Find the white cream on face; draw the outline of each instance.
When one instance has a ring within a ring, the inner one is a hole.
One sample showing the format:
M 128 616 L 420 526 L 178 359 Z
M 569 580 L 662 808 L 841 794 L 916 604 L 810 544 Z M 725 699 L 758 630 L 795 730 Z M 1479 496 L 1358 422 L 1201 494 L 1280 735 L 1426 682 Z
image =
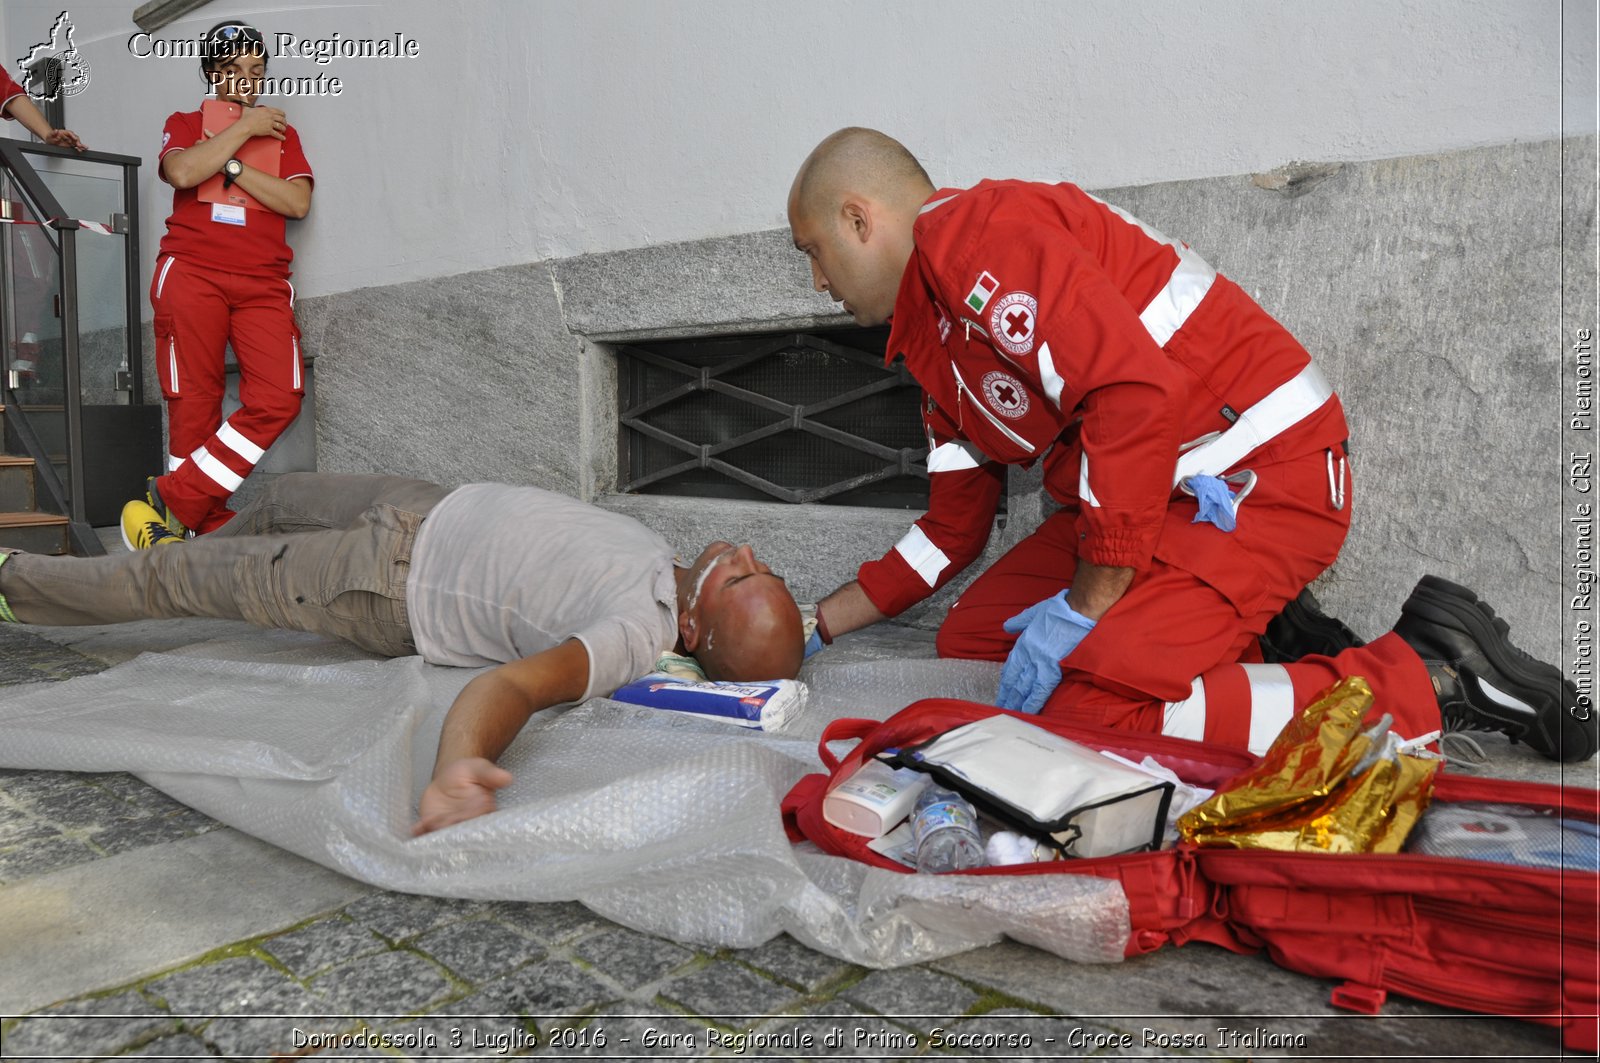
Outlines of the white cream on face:
M 730 546 L 728 549 L 719 554 L 708 563 L 697 578 L 688 598 L 688 606 L 691 610 L 696 607 L 703 585 L 717 564 L 737 552 L 738 546 Z

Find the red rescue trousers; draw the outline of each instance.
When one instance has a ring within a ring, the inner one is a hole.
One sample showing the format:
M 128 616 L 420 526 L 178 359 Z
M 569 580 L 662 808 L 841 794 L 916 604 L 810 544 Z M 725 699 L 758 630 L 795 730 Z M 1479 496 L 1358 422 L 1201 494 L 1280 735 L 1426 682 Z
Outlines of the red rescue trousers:
M 1331 658 L 1309 657 L 1288 665 L 1260 664 L 1257 638 L 1280 610 L 1333 561 L 1349 529 L 1349 480 L 1342 505 L 1335 508 L 1325 452 L 1260 468 L 1256 487 L 1240 504 L 1234 533 L 1192 524 L 1196 503 L 1186 498 L 1173 502 L 1153 562 L 1062 663 L 1063 678 L 1040 712 L 1095 724 L 1177 735 L 1263 751 L 1296 711 L 1321 690 L 1347 675 L 1361 675 L 1375 690 L 1374 714 L 1393 713 L 1397 733 L 1410 738 L 1440 727 L 1438 705 L 1424 664 L 1404 642 L 1393 636 Z M 937 636 L 940 656 L 1004 661 L 1017 638 L 1002 628 L 1005 620 L 1070 585 L 1077 565 L 1077 510 L 1071 506 L 1054 514 L 979 577 L 953 605 Z M 1202 555 L 1207 536 L 1233 535 L 1226 551 L 1208 559 L 1169 544 L 1200 544 Z
M 156 482 L 163 503 L 190 529 L 198 533 L 212 532 L 234 516 L 226 503 L 277 438 L 298 416 L 304 391 L 303 367 L 293 307 L 293 288 L 285 278 L 242 275 L 198 268 L 170 255 L 159 259 L 151 288 L 158 373 L 169 416 L 168 472 Z M 224 420 L 225 348 L 231 344 L 239 368 L 241 407 Z

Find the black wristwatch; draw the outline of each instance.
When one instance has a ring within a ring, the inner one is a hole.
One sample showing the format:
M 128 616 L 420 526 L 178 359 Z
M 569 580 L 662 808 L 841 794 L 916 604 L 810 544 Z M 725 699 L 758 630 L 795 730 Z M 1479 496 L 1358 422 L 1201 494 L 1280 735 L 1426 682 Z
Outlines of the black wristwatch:
M 244 165 L 238 158 L 231 158 L 223 167 L 224 180 L 223 185 L 224 189 L 230 188 L 235 181 L 242 173 Z

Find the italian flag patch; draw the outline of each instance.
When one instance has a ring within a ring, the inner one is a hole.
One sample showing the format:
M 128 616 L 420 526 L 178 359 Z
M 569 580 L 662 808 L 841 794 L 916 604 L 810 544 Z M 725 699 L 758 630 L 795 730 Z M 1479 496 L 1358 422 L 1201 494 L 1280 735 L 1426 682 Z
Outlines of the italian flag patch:
M 966 300 L 967 304 L 976 312 L 981 313 L 998 288 L 998 282 L 992 275 L 986 272 L 981 272 Z

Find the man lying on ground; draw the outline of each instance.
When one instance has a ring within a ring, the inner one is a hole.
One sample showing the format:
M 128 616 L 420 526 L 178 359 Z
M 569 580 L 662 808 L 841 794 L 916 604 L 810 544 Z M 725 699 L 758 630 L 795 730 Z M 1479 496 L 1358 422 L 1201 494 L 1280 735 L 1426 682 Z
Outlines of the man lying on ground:
M 803 642 L 801 617 L 789 589 L 748 547 L 712 541 L 691 564 L 682 565 L 664 540 L 632 519 L 538 488 L 476 483 L 453 490 L 422 481 L 378 476 L 295 474 L 279 477 L 261 497 L 215 533 L 185 543 L 143 501 L 124 508 L 123 533 L 134 553 L 84 559 L 0 551 L 0 621 L 47 625 L 84 625 L 179 617 L 224 618 L 342 638 L 386 657 L 419 654 L 430 663 L 466 667 L 501 665 L 471 680 L 456 699 L 445 718 L 432 781 L 421 798 L 417 835 L 494 810 L 494 792 L 512 780 L 495 762 L 536 710 L 604 695 L 652 670 L 664 651 L 693 655 L 709 679 L 739 681 L 791 678 L 799 671 Z

